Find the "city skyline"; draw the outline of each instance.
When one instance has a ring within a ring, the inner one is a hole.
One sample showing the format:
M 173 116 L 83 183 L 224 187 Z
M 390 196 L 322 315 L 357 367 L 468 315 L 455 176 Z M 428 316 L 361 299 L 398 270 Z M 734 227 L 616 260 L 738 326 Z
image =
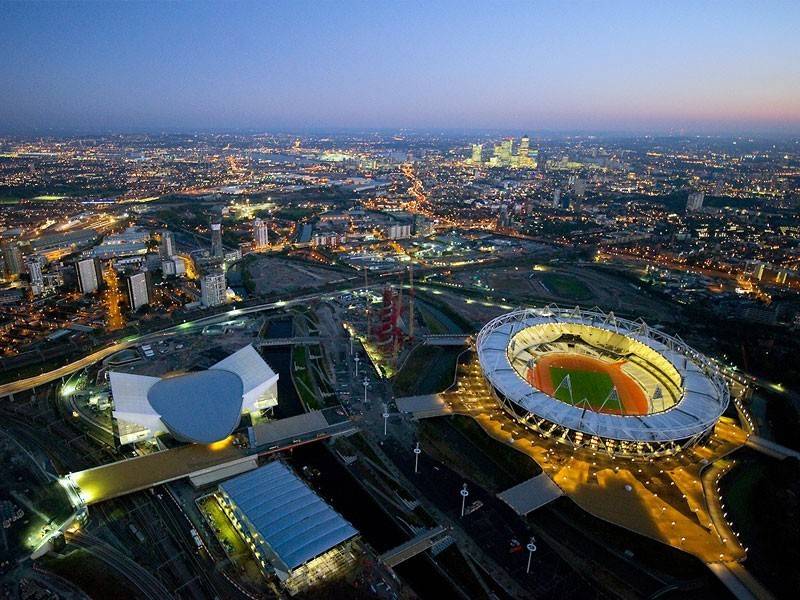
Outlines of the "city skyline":
M 10 134 L 121 132 L 410 128 L 420 130 L 507 130 L 699 134 L 793 134 L 800 131 L 800 73 L 795 60 L 799 44 L 793 34 L 800 12 L 796 4 L 772 2 L 767 7 L 747 2 L 639 6 L 630 2 L 554 4 L 508 3 L 501 5 L 419 4 L 197 3 L 182 5 L 159 3 L 6 3 L 0 44 L 7 59 L 0 68 L 6 86 L 0 94 L 0 132 Z

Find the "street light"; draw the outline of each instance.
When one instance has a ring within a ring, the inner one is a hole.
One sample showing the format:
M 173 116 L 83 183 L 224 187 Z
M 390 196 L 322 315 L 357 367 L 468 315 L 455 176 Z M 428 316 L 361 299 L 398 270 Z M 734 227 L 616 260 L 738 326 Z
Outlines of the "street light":
M 535 542 L 535 538 L 532 536 L 529 542 L 526 546 L 527 550 L 528 550 L 529 554 L 527 565 L 526 574 L 529 574 L 531 565 L 532 555 L 537 549 Z
M 357 354 L 354 358 L 355 366 L 355 376 L 357 379 L 358 375 L 358 367 L 360 359 L 358 355 Z
M 418 442 L 417 441 L 416 446 L 413 450 L 415 457 L 415 463 L 414 474 L 418 473 L 418 463 L 419 455 L 421 454 L 420 443 Z
M 365 376 L 362 383 L 364 387 L 364 403 L 366 406 L 367 402 L 367 388 L 369 383 L 369 379 Z
M 384 411 L 382 415 L 384 420 L 384 437 L 388 436 L 387 435 L 387 427 L 388 419 L 390 415 L 386 407 L 386 405 L 384 405 Z
M 469 491 L 467 489 L 467 485 L 468 484 L 464 483 L 461 490 L 460 489 L 460 494 L 462 498 L 461 516 L 463 519 L 465 512 L 465 505 L 466 499 L 469 495 Z

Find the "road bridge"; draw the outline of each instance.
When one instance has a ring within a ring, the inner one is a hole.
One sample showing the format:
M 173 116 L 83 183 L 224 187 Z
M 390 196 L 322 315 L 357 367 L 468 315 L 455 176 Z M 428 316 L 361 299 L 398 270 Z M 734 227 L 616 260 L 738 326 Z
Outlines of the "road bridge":
M 447 529 L 443 526 L 439 526 L 422 532 L 413 538 L 386 552 L 379 557 L 384 564 L 390 567 L 394 567 L 411 558 L 427 550 L 441 541 L 447 534 Z

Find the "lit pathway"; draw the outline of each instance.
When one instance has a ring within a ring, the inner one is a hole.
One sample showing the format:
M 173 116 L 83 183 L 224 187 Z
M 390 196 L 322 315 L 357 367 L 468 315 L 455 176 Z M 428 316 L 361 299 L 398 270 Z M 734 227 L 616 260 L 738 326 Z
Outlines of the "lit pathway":
M 723 519 L 715 523 L 714 515 L 721 514 L 718 496 L 707 497 L 704 492 L 701 474 L 701 468 L 744 444 L 746 438 L 741 430 L 730 422 L 720 422 L 709 442 L 705 445 L 672 457 L 639 461 L 611 457 L 604 453 L 573 449 L 530 431 L 512 419 L 496 405 L 481 376 L 476 360 L 463 371 L 454 391 L 442 395 L 455 413 L 467 415 L 475 419 L 488 434 L 533 458 L 567 495 L 590 514 L 693 554 L 705 562 L 734 562 L 744 559 L 745 551 Z

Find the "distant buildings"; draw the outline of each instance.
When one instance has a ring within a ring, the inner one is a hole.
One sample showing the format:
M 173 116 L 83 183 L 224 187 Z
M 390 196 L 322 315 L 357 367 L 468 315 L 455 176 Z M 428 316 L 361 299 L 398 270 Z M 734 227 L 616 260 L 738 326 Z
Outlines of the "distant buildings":
M 78 282 L 78 286 L 81 293 L 86 294 L 92 293 L 96 291 L 101 287 L 102 281 L 102 273 L 99 259 L 95 258 L 90 258 L 81 260 L 76 263 L 76 271 Z
M 269 245 L 269 227 L 267 222 L 257 218 L 253 221 L 253 234 L 254 248 L 258 249 L 263 248 Z
M 534 161 L 530 156 L 530 138 L 526 135 L 521 138 L 516 154 L 514 151 L 514 142 L 513 138 L 507 138 L 493 148 L 493 155 L 489 160 L 489 166 L 494 167 L 532 168 L 536 165 Z
M 213 219 L 210 224 L 211 234 L 211 257 L 222 258 L 224 253 L 222 241 L 222 223 Z
M 131 275 L 127 278 L 127 288 L 129 304 L 132 311 L 136 311 L 143 306 L 151 303 L 152 299 L 152 284 L 151 277 L 149 272 L 144 271 Z
M 696 211 L 702 209 L 704 200 L 704 192 L 695 192 L 689 194 L 687 199 L 686 208 L 687 212 Z
M 204 307 L 213 307 L 226 303 L 226 292 L 227 286 L 224 272 L 220 269 L 213 269 L 202 275 L 200 282 L 201 292 L 201 302 Z

